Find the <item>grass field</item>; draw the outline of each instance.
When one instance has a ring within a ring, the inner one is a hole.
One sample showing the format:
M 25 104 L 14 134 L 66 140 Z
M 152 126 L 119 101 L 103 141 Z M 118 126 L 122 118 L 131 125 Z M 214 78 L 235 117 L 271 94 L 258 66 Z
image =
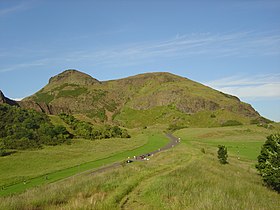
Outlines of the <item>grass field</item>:
M 156 150 L 166 144 L 169 140 L 162 134 L 160 134 L 154 131 L 145 131 L 145 133 L 136 135 L 132 138 L 128 139 L 111 139 L 91 141 L 87 140 L 73 140 L 72 145 L 62 145 L 54 147 L 47 147 L 41 150 L 28 151 L 18 152 L 13 155 L 4 157 L 0 159 L 0 168 L 2 173 L 0 174 L 1 186 L 6 187 L 0 191 L 0 195 L 6 195 L 12 193 L 21 192 L 26 189 L 43 184 L 49 183 L 89 170 L 94 169 L 114 162 L 123 160 L 128 157 L 145 153 Z
M 179 131 L 175 132 L 176 135 L 189 141 L 186 141 L 190 144 L 198 145 L 202 148 L 206 149 L 207 148 L 217 148 L 218 145 L 224 145 L 228 148 L 228 152 L 231 157 L 239 158 L 243 158 L 243 160 L 252 160 L 256 161 L 261 149 L 261 147 L 266 139 L 266 136 L 274 132 L 279 132 L 279 129 L 271 130 L 256 126 L 257 125 L 249 125 L 245 126 L 236 126 L 212 128 L 199 128 L 183 129 Z
M 264 186 L 254 166 L 256 162 L 256 155 L 252 149 L 258 150 L 258 145 L 264 143 L 266 136 L 278 130 L 270 130 L 255 126 L 238 126 L 236 127 L 210 128 L 189 128 L 176 131 L 175 135 L 181 138 L 181 143 L 172 149 L 157 154 L 148 161 L 131 163 L 119 168 L 93 175 L 86 173 L 58 182 L 31 189 L 19 195 L 9 196 L 0 198 L 0 209 L 105 209 L 156 209 L 237 209 L 280 209 L 280 195 Z M 222 143 L 229 146 L 229 164 L 221 165 L 217 159 L 217 145 Z M 238 154 L 234 147 L 240 148 Z M 205 154 L 200 150 L 205 148 Z M 238 155 L 243 157 L 237 160 Z

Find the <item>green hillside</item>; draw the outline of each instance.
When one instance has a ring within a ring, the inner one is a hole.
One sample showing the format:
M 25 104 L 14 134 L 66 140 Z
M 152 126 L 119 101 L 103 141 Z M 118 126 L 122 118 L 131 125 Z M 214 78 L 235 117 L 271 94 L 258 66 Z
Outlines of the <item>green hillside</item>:
M 155 124 L 173 124 L 186 127 L 199 127 L 220 126 L 224 124 L 229 120 L 233 121 L 237 121 L 241 124 L 248 124 L 252 121 L 257 122 L 263 121 L 260 116 L 250 105 L 240 101 L 237 97 L 226 94 L 185 78 L 168 73 L 148 73 L 117 80 L 107 81 L 101 82 L 84 73 L 74 70 L 67 70 L 51 78 L 46 86 L 36 93 L 19 103 L 22 107 L 33 108 L 51 114 L 58 114 L 62 112 L 78 114 L 89 119 L 93 122 L 100 123 L 107 122 L 127 127 L 136 127 L 147 126 Z

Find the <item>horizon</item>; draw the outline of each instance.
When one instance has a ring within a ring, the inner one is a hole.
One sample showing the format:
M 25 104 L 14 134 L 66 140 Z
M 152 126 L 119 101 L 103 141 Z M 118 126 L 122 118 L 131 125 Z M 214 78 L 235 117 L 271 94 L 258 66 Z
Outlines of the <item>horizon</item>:
M 112 1 L 54 1 L 14 0 L 14 1 L 0 1 L 0 26 L 4 33 L 0 33 L 0 88 L 6 97 L 16 99 L 23 98 L 33 94 L 47 84 L 49 78 L 56 75 L 66 69 L 72 68 L 84 72 L 101 81 L 118 79 L 143 73 L 156 72 L 167 72 L 184 77 L 203 84 L 215 89 L 238 97 L 244 102 L 251 104 L 262 116 L 280 122 L 280 2 L 276 0 L 260 1 L 232 1 L 222 2 L 217 0 L 211 1 Z

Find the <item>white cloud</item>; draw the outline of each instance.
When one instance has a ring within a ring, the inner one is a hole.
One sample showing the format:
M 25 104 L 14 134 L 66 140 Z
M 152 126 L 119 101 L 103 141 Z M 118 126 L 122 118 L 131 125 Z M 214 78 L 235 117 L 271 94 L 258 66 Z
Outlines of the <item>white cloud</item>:
M 280 74 L 267 74 L 265 75 L 258 75 L 247 77 L 236 76 L 224 78 L 218 80 L 206 82 L 205 84 L 216 89 L 229 94 L 235 95 L 242 98 L 251 99 L 257 99 L 255 100 L 266 98 L 276 98 L 280 99 Z

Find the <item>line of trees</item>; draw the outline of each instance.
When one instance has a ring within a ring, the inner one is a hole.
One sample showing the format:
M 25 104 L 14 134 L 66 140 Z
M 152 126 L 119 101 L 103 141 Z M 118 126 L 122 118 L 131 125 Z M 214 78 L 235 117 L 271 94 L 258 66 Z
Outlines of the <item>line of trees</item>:
M 63 113 L 58 116 L 63 120 L 63 121 L 69 125 L 74 132 L 74 136 L 87 139 L 93 139 L 116 138 L 130 138 L 130 136 L 128 133 L 128 131 L 117 126 L 103 125 L 105 126 L 93 126 L 91 123 L 83 121 L 77 119 L 73 116 L 68 114 Z
M 56 126 L 51 123 L 50 120 L 46 114 L 37 112 L 33 110 L 29 110 L 14 106 L 4 104 L 0 104 L 0 150 L 2 155 L 5 154 L 5 149 L 20 149 L 39 148 L 43 145 L 55 145 L 60 144 L 72 138 L 72 135 L 68 132 L 64 126 L 58 125 Z

